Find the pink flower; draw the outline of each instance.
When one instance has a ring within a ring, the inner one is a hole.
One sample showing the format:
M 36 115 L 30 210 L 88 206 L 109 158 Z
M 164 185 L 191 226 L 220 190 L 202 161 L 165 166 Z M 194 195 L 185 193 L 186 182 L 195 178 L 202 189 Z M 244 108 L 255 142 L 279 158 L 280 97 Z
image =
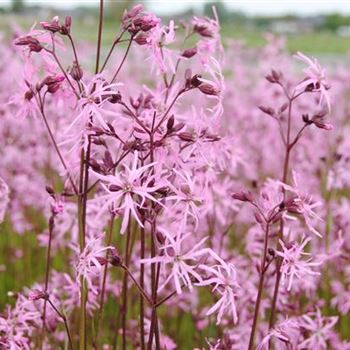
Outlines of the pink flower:
M 237 291 L 240 287 L 237 281 L 237 275 L 236 270 L 234 265 L 230 263 L 226 263 L 221 259 L 214 253 L 213 256 L 220 260 L 220 265 L 216 265 L 211 267 L 204 265 L 199 266 L 204 270 L 212 275 L 212 276 L 198 283 L 198 285 L 203 286 L 212 285 L 213 287 L 212 291 L 220 295 L 219 299 L 206 313 L 207 316 L 217 313 L 217 325 L 221 323 L 223 316 L 227 313 L 231 313 L 232 318 L 234 323 L 237 323 L 238 319 L 237 311 L 236 306 L 235 299 Z
M 75 268 L 76 272 L 77 280 L 83 277 L 91 291 L 96 294 L 98 293 L 96 288 L 92 282 L 92 280 L 95 276 L 99 276 L 101 269 L 103 265 L 102 261 L 104 261 L 106 255 L 106 251 L 113 248 L 103 246 L 103 237 L 99 236 L 88 241 L 83 251 L 79 254 L 77 263 Z M 76 252 L 79 248 L 75 248 Z
M 299 325 L 297 321 L 292 319 L 286 319 L 281 322 L 272 329 L 269 330 L 267 335 L 263 338 L 256 350 L 268 350 L 271 339 L 275 338 L 283 344 L 293 344 L 293 343 L 297 337 L 299 328 Z
M 333 334 L 332 329 L 338 320 L 337 316 L 326 317 L 322 316 L 321 312 L 318 308 L 317 311 L 302 316 L 300 320 L 300 328 L 308 333 L 304 340 L 299 346 L 300 349 L 313 349 L 324 350 L 328 349 L 327 342 Z
M 285 190 L 289 191 L 295 195 L 287 209 L 290 212 L 298 214 L 302 216 L 308 229 L 319 237 L 323 237 L 315 228 L 312 221 L 317 220 L 322 221 L 322 219 L 315 213 L 314 209 L 322 205 L 320 201 L 314 203 L 312 196 L 305 193 L 301 188 L 298 174 L 293 170 L 293 184 L 292 186 L 281 183 Z
M 283 258 L 281 269 L 282 277 L 282 283 L 285 283 L 286 279 L 289 279 L 288 284 L 287 290 L 290 291 L 294 280 L 294 278 L 303 279 L 301 278 L 306 278 L 307 275 L 319 275 L 320 273 L 312 270 L 313 267 L 321 265 L 319 262 L 311 262 L 311 258 L 307 260 L 302 260 L 302 257 L 310 255 L 311 254 L 303 252 L 304 247 L 306 246 L 311 239 L 309 236 L 305 241 L 303 237 L 300 244 L 295 242 L 287 245 L 281 240 L 279 240 L 283 251 L 276 251 L 276 254 Z
M 198 225 L 199 213 L 199 207 L 203 201 L 203 197 L 199 195 L 198 190 L 195 183 L 195 178 L 190 176 L 191 175 L 187 172 L 182 173 L 173 168 L 173 172 L 178 176 L 179 184 L 175 185 L 169 183 L 170 188 L 176 193 L 167 197 L 167 200 L 175 200 L 175 206 L 178 205 L 182 208 L 182 220 L 181 220 L 183 227 L 187 224 L 189 216 L 193 219 L 195 223 L 195 227 L 199 226 Z
M 171 265 L 171 271 L 164 282 L 159 288 L 161 291 L 169 281 L 173 279 L 178 294 L 182 293 L 183 284 L 191 290 L 193 284 L 192 277 L 198 282 L 202 282 L 202 278 L 196 270 L 199 262 L 199 258 L 211 252 L 209 248 L 202 248 L 207 238 L 203 238 L 200 242 L 185 250 L 186 242 L 192 234 L 191 232 L 184 234 L 178 233 L 173 236 L 166 230 L 160 228 L 159 231 L 164 235 L 166 240 L 164 245 L 160 248 L 161 252 L 159 256 L 152 258 L 141 259 L 140 262 L 145 264 L 160 263 L 164 266 Z
M 154 180 L 154 176 L 147 176 L 146 172 L 155 166 L 155 162 L 141 167 L 137 167 L 138 157 L 138 153 L 136 150 L 131 168 L 124 164 L 124 171 L 113 175 L 103 175 L 93 172 L 97 178 L 102 181 L 102 185 L 107 194 L 100 196 L 95 200 L 105 202 L 100 211 L 100 213 L 109 207 L 111 209 L 115 211 L 124 210 L 121 232 L 123 234 L 126 230 L 129 220 L 131 214 L 136 220 L 141 227 L 144 227 L 137 211 L 138 208 L 143 208 L 147 199 L 162 205 L 152 194 L 158 189 L 163 186 L 160 184 L 153 187 L 150 183 Z
M 321 67 L 317 60 L 314 58 L 310 58 L 298 51 L 295 57 L 303 62 L 309 66 L 304 70 L 306 77 L 302 82 L 297 85 L 296 89 L 299 91 L 303 91 L 311 85 L 314 91 L 320 91 L 320 105 L 325 101 L 329 112 L 331 109 L 330 98 L 327 90 L 329 90 L 329 86 L 326 80 L 325 73 L 325 69 Z
M 121 86 L 121 83 L 108 84 L 100 75 L 94 76 L 87 85 L 82 82 L 84 88 L 84 92 L 80 98 L 78 104 L 80 112 L 71 123 L 65 132 L 71 131 L 70 130 L 74 125 L 78 124 L 78 127 L 85 129 L 87 123 L 91 123 L 104 128 L 108 128 L 103 113 L 103 107 L 105 103 L 109 102 L 109 98 L 110 98 L 117 94 L 117 88 Z

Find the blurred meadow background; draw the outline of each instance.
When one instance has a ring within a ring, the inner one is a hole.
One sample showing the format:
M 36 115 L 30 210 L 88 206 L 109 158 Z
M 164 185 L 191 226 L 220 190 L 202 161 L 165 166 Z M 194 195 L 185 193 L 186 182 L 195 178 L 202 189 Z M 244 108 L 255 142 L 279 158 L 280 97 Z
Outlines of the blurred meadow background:
M 344 1 L 284 1 L 280 0 L 272 1 L 194 1 L 165 0 L 161 1 L 106 1 L 106 8 L 103 32 L 103 46 L 107 51 L 119 27 L 119 19 L 124 9 L 132 7 L 136 3 L 143 3 L 146 8 L 162 18 L 179 20 L 189 18 L 194 15 L 203 15 L 212 16 L 212 6 L 216 7 L 221 24 L 224 46 L 231 41 L 238 41 L 248 47 L 262 47 L 266 42 L 266 33 L 272 33 L 285 39 L 287 50 L 291 53 L 298 51 L 317 57 L 320 61 L 330 66 L 335 63 L 348 60 L 350 49 L 350 2 Z M 12 300 L 7 291 L 18 291 L 24 286 L 30 286 L 39 276 L 43 276 L 45 268 L 45 248 L 38 246 L 35 236 L 37 232 L 42 232 L 46 225 L 46 221 L 35 213 L 28 211 L 28 217 L 36 217 L 34 230 L 23 236 L 13 234 L 10 226 L 6 221 L 1 225 L 0 244 L 0 311 Z M 74 37 L 94 43 L 97 37 L 98 1 L 16 1 L 0 1 L 0 31 L 4 39 L 10 41 L 13 31 L 19 27 L 26 31 L 38 20 L 48 20 L 55 16 L 63 17 L 70 14 L 74 19 Z M 54 269 L 60 270 L 60 265 L 65 258 L 58 255 L 53 262 Z

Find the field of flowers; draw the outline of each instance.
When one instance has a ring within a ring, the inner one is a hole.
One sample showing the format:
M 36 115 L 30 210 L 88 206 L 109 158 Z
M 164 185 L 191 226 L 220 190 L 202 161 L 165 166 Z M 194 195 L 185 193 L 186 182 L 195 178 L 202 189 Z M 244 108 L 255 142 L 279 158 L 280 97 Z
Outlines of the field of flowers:
M 166 23 L 137 5 L 124 13 L 110 48 L 101 47 L 103 31 L 103 4 L 101 0 L 97 43 L 78 42 L 74 35 L 74 17 L 56 18 L 41 22 L 27 32 L 15 29 L 11 40 L 3 38 L 0 44 L 0 145 L 0 350 L 46 349 L 93 350 L 139 349 L 294 350 L 350 350 L 350 156 L 350 100 L 350 71 L 346 63 L 330 68 L 321 66 L 317 59 L 298 52 L 293 55 L 286 52 L 284 39 L 268 35 L 264 48 L 248 48 L 233 39 L 222 46 L 219 21 L 214 8 L 212 18 L 194 18 L 188 22 Z

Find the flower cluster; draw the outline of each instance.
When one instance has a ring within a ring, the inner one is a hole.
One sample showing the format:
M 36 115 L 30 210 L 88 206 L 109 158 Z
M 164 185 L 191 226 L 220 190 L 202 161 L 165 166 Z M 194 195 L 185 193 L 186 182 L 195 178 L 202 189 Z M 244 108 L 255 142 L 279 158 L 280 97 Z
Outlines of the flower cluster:
M 283 51 L 283 41 L 268 35 L 266 47 L 250 50 L 235 42 L 222 46 L 219 20 L 214 8 L 212 18 L 193 17 L 189 22 L 164 22 L 139 4 L 124 12 L 110 50 L 77 41 L 74 35 L 74 19 L 56 17 L 23 34 L 17 33 L 12 47 L 1 41 L 1 119 L 0 218 L 2 235 L 7 238 L 1 241 L 0 280 L 5 275 L 7 283 L 0 283 L 0 291 L 9 293 L 0 315 L 0 349 L 7 349 L 177 349 L 293 349 L 349 349 L 347 325 L 350 306 L 350 240 L 349 199 L 348 72 L 344 67 L 327 72 L 317 60 L 300 53 L 293 57 Z M 332 110 L 332 124 L 327 120 Z

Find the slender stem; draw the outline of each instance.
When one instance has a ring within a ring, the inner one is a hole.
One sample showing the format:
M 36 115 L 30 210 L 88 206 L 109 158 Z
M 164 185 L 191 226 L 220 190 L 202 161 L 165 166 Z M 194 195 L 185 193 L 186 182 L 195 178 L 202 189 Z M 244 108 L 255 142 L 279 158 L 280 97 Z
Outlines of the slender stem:
M 122 318 L 122 350 L 126 350 L 126 323 L 128 297 L 128 270 L 124 268 L 123 289 L 123 301 L 121 310 Z M 131 221 L 129 221 L 128 226 L 127 233 L 127 237 L 125 251 L 124 257 L 125 265 L 127 267 L 129 258 L 128 253 L 130 244 L 131 232 Z
M 265 267 L 267 255 L 268 240 L 269 230 L 269 224 L 268 222 L 264 224 L 266 225 L 265 232 L 264 245 L 264 249 L 261 261 L 260 271 L 260 275 L 258 291 L 257 297 L 255 305 L 253 323 L 251 330 L 250 338 L 249 343 L 248 350 L 252 350 L 254 346 L 254 341 L 259 314 L 260 306 L 262 295 L 264 284 L 264 279 L 266 270 Z
M 48 288 L 49 279 L 51 264 L 51 253 L 52 241 L 54 225 L 54 214 L 52 214 L 49 220 L 49 237 L 46 261 L 45 286 L 44 289 L 45 294 L 47 294 Z M 43 322 L 42 327 L 41 348 L 42 350 L 43 346 L 43 342 L 45 337 L 46 324 L 46 315 L 47 303 L 47 299 L 45 299 L 44 302 L 42 318 Z
M 140 338 L 141 350 L 145 350 L 145 342 L 144 321 L 144 298 L 141 294 L 140 299 Z M 140 258 L 143 259 L 145 258 L 145 232 L 144 227 L 141 227 L 140 230 L 141 238 L 140 236 L 141 244 L 141 251 Z M 142 262 L 140 265 L 140 286 L 143 290 L 144 288 L 144 265 Z
M 120 64 L 115 73 L 111 81 L 111 85 L 114 82 L 122 67 L 125 61 L 131 47 L 131 45 L 133 41 L 133 35 L 132 35 L 128 44 L 127 49 Z
M 55 51 L 54 39 L 52 37 L 52 41 L 53 49 L 51 50 L 45 50 L 48 52 L 52 55 L 57 64 L 62 72 L 66 80 L 69 84 L 72 89 L 73 92 L 79 100 L 79 95 L 76 90 L 67 74 L 65 69 L 63 67 Z
M 102 286 L 100 300 L 100 305 L 97 317 L 96 334 L 95 333 L 94 348 L 98 350 L 100 323 L 103 313 L 104 302 L 105 296 L 105 291 L 107 276 L 108 267 L 108 263 L 106 263 L 104 267 Z M 115 214 L 113 213 L 112 212 L 110 221 L 108 234 L 106 244 L 108 246 L 110 246 L 112 241 L 112 237 L 114 225 Z M 107 250 L 106 256 L 106 260 L 107 260 L 109 252 Z
M 69 180 L 75 193 L 78 194 L 78 191 L 76 186 L 70 173 L 63 157 L 60 151 L 57 143 L 50 127 L 44 111 L 44 105 L 39 102 L 38 101 L 40 113 L 43 119 L 45 125 L 50 137 L 52 143 L 61 162 L 67 174 Z
M 291 150 L 290 144 L 291 134 L 292 105 L 293 99 L 289 98 L 288 111 L 288 119 L 287 132 L 286 143 L 285 158 L 283 168 L 282 182 L 286 183 L 288 179 L 290 154 Z M 280 271 L 282 263 L 282 258 L 277 256 L 276 263 L 276 277 L 271 308 L 269 323 L 269 329 L 274 327 L 276 308 L 278 296 L 281 277 L 281 271 Z M 277 250 L 281 247 L 279 242 L 283 239 L 283 235 L 284 227 L 283 219 L 281 219 L 280 224 L 280 228 L 278 233 Z
M 104 4 L 103 0 L 100 0 L 100 9 L 99 20 L 98 35 L 97 46 L 96 61 L 95 74 L 97 74 L 99 70 L 100 53 L 101 47 L 102 32 L 103 24 L 104 5 Z
M 124 29 L 119 36 L 114 41 L 111 47 L 103 64 L 100 70 L 100 73 L 104 70 L 111 56 L 116 45 L 120 42 L 121 42 L 121 39 L 125 32 L 125 29 Z
M 50 299 L 48 298 L 47 300 L 48 302 L 60 318 L 63 320 L 67 334 L 69 343 L 69 346 L 70 350 L 73 350 L 72 340 L 71 335 L 68 324 L 66 316 L 61 312 L 60 312 Z
M 158 123 L 155 128 L 155 132 L 156 132 L 162 123 L 163 123 L 171 109 L 180 95 L 186 91 L 186 89 L 184 88 L 177 93 L 164 114 L 161 119 Z
M 69 40 L 70 40 L 74 55 L 75 60 L 78 66 L 80 66 L 80 65 L 76 49 L 73 38 L 72 37 L 69 33 L 68 36 Z
M 75 61 L 78 67 L 80 67 L 80 65 L 76 49 L 73 38 L 72 37 L 69 33 L 68 36 L 68 37 L 70 41 L 73 51 Z M 78 81 L 76 82 L 79 89 L 80 95 L 83 91 L 82 86 L 80 82 Z
M 159 332 L 157 314 L 157 309 L 153 307 L 152 311 L 151 322 L 147 350 L 151 350 L 153 341 L 153 333 L 156 332 L 156 350 L 160 349 L 159 342 Z M 159 276 L 159 266 L 153 262 L 151 265 L 151 275 L 152 297 L 153 305 L 157 304 L 157 295 Z M 156 236 L 155 238 L 156 232 L 156 214 L 152 220 L 151 227 L 151 256 L 153 259 L 156 255 L 156 248 L 155 244 Z M 154 130 L 156 114 L 154 114 L 153 117 L 151 130 L 150 135 L 150 160 L 152 164 L 154 161 Z M 154 209 L 154 203 L 152 203 L 152 209 Z M 156 270 L 157 265 L 158 269 Z
M 83 191 L 84 183 L 84 175 L 85 173 L 84 169 L 84 165 L 85 157 L 84 150 L 83 147 L 81 151 L 80 170 L 79 188 L 78 205 L 78 218 L 79 234 L 79 238 L 80 252 L 82 253 L 84 249 L 85 245 L 85 234 L 84 227 L 85 229 L 84 206 L 84 195 Z M 86 330 L 86 297 L 87 299 L 86 290 L 86 282 L 82 276 L 80 279 L 80 310 L 79 333 L 80 340 L 79 345 L 79 350 L 86 350 L 87 346 L 86 341 L 87 337 Z
M 150 297 L 149 297 L 145 291 L 138 282 L 129 269 L 126 265 L 122 264 L 121 267 L 124 269 L 135 284 L 139 291 L 142 297 L 151 305 L 152 305 L 152 301 Z
M 140 120 L 137 115 L 133 112 L 127 104 L 123 102 L 121 102 L 121 105 L 123 105 L 129 113 L 135 120 L 142 129 L 148 134 L 150 134 L 150 132 Z

